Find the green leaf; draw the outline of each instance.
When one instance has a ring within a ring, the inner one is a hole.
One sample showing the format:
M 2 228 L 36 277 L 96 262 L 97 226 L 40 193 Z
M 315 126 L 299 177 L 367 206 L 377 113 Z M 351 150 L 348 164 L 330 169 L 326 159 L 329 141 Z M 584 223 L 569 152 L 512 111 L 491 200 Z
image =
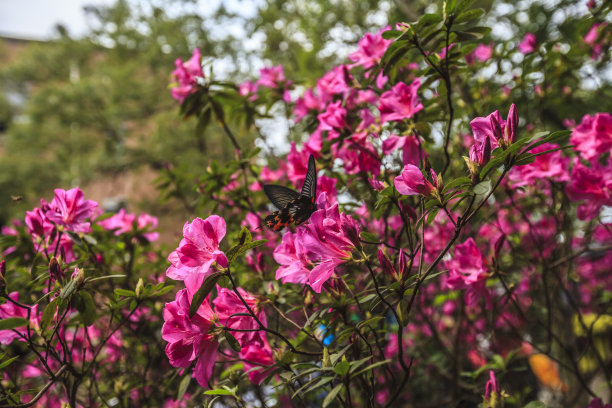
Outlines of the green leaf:
M 435 218 L 437 215 L 440 209 L 441 208 L 435 208 L 430 211 L 427 217 L 427 222 L 428 224 L 432 223 Z
M 233 395 L 233 393 L 227 390 L 223 389 L 217 389 L 213 390 L 208 390 L 203 393 L 206 395 L 222 395 L 229 396 Z
M 482 9 L 478 8 L 479 9 L 471 9 L 459 14 L 454 20 L 454 23 L 463 23 L 470 20 L 476 20 L 486 12 Z
M 424 14 L 424 15 L 420 17 L 417 23 L 418 26 L 424 27 L 430 25 L 436 24 L 442 21 L 442 16 L 438 14 Z
M 61 290 L 60 294 L 60 298 L 65 300 L 66 299 L 70 298 L 77 287 L 77 282 L 76 280 L 72 280 Z
M 191 380 L 191 376 L 192 375 L 188 374 L 184 376 L 179 385 L 177 396 L 176 400 L 178 401 L 182 400 L 183 397 L 190 384 Z
M 75 305 L 83 321 L 86 326 L 91 326 L 95 322 L 96 318 L 96 307 L 92 297 L 87 291 L 81 291 L 76 294 L 75 300 Z
M 368 326 L 376 324 L 376 323 L 385 318 L 382 316 L 375 316 L 373 317 L 368 319 L 364 321 L 359 322 L 356 326 L 357 329 L 359 329 L 365 326 Z
M 374 234 L 367 231 L 361 231 L 359 235 L 361 239 L 371 242 L 378 242 L 379 240 L 378 236 Z
M 12 362 L 19 358 L 19 356 L 15 356 L 1 363 L 0 364 L 0 369 L 4 369 L 4 368 L 9 366 Z
M 473 191 L 476 195 L 481 196 L 483 196 L 489 193 L 492 187 L 491 181 L 489 180 L 485 180 L 474 186 Z
M 133 297 L 135 296 L 135 292 L 133 290 L 129 290 L 117 288 L 118 289 L 114 289 L 114 293 L 118 296 Z
M 522 153 L 522 154 L 518 156 L 516 161 L 514 163 L 515 166 L 520 166 L 532 163 L 535 161 L 535 155 L 530 153 Z
M 347 374 L 350 368 L 350 363 L 346 360 L 345 356 L 341 362 L 337 364 L 334 368 L 334 372 L 339 375 L 343 377 Z
M 505 158 L 501 157 L 496 157 L 498 158 L 491 159 L 483 168 L 480 173 L 480 179 L 484 179 L 488 174 L 490 170 L 496 169 L 503 164 Z
M 226 330 L 224 334 L 225 338 L 230 346 L 234 351 L 239 352 L 241 351 L 241 346 L 240 344 L 235 337 L 231 334 L 229 330 Z
M 58 297 L 51 302 L 46 306 L 43 312 L 40 324 L 41 332 L 45 330 L 51 322 L 57 310 L 59 302 L 62 298 Z
M 6 330 L 13 329 L 19 327 L 26 326 L 28 322 L 25 318 L 17 317 L 13 317 L 9 318 L 0 320 L 0 330 Z
M 546 404 L 542 402 L 538 401 L 532 401 L 523 407 L 526 408 L 546 408 Z
M 210 275 L 206 277 L 204 281 L 200 287 L 194 295 L 189 310 L 189 317 L 192 318 L 196 313 L 198 309 L 215 285 L 219 278 L 220 278 L 226 274 L 223 272 L 215 272 Z
M 321 408 L 325 408 L 332 403 L 338 394 L 342 389 L 345 385 L 341 383 L 341 384 L 336 385 L 329 393 L 324 400 Z
M 351 378 L 356 377 L 368 371 L 380 366 L 390 363 L 392 361 L 389 359 L 383 361 L 379 361 L 368 366 L 363 369 L 356 372 L 351 375 Z
M 81 246 L 82 245 L 82 241 L 80 237 L 75 233 L 71 231 L 67 230 L 63 231 L 71 238 L 73 242 L 79 246 Z
M 468 177 L 462 177 L 455 179 L 445 184 L 445 186 L 443 190 L 443 194 L 450 190 L 454 188 L 458 188 L 464 186 L 471 185 L 472 183 L 470 178 Z

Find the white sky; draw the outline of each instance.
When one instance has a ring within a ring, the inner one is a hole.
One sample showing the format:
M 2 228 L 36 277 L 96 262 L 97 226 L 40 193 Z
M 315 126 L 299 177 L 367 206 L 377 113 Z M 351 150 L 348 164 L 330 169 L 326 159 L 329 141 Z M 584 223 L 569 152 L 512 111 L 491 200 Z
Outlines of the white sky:
M 0 0 L 0 35 L 41 39 L 48 38 L 53 35 L 55 24 L 60 23 L 67 27 L 71 35 L 78 35 L 84 33 L 87 28 L 83 6 L 90 5 L 112 4 L 113 0 Z

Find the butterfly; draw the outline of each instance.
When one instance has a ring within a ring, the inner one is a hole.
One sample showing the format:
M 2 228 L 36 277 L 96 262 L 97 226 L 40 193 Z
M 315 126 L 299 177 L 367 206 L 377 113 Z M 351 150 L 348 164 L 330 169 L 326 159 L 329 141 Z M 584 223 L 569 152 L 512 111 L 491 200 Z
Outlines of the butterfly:
M 270 200 L 278 210 L 267 216 L 264 221 L 266 226 L 274 231 L 278 231 L 291 224 L 299 225 L 310 218 L 311 214 L 317 209 L 316 203 L 315 205 L 317 177 L 314 157 L 310 154 L 307 173 L 300 193 L 284 186 L 267 184 L 263 186 L 264 191 Z

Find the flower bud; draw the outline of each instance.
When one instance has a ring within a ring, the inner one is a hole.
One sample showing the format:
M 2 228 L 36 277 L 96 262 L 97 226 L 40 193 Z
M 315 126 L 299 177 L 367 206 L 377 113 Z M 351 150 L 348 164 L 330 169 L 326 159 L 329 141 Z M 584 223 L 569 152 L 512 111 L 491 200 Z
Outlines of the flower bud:
M 390 260 L 383 252 L 379 247 L 378 254 L 378 258 L 381 266 L 384 272 L 389 275 L 394 277 L 396 279 L 398 278 L 398 274 Z
M 81 285 L 83 283 L 84 279 L 84 273 L 83 269 L 77 267 L 74 271 L 72 275 L 71 274 L 71 279 L 76 281 L 78 285 Z
M 57 258 L 56 257 L 52 257 L 49 263 L 48 267 L 49 277 L 51 284 L 60 279 L 64 279 L 64 274 Z
M 518 123 L 518 114 L 516 109 L 515 104 L 512 104 L 509 110 L 506 127 L 507 129 L 507 143 L 510 144 L 514 141 L 516 134 Z
M 496 140 L 500 141 L 503 137 L 501 126 L 495 114 L 491 114 L 493 115 L 490 115 L 490 121 L 491 129 Z

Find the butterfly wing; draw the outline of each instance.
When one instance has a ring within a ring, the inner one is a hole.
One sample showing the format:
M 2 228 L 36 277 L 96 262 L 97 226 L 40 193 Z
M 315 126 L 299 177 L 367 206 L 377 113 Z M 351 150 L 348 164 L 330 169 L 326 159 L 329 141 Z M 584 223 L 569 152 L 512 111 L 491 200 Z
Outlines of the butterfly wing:
M 316 194 L 317 174 L 314 157 L 310 155 L 308 166 L 308 169 L 303 186 L 302 185 L 301 195 L 310 198 L 315 198 Z
M 268 184 L 263 186 L 264 191 L 270 200 L 279 210 L 283 210 L 290 203 L 294 200 L 298 199 L 300 195 L 298 192 L 283 186 L 277 185 L 272 185 Z

